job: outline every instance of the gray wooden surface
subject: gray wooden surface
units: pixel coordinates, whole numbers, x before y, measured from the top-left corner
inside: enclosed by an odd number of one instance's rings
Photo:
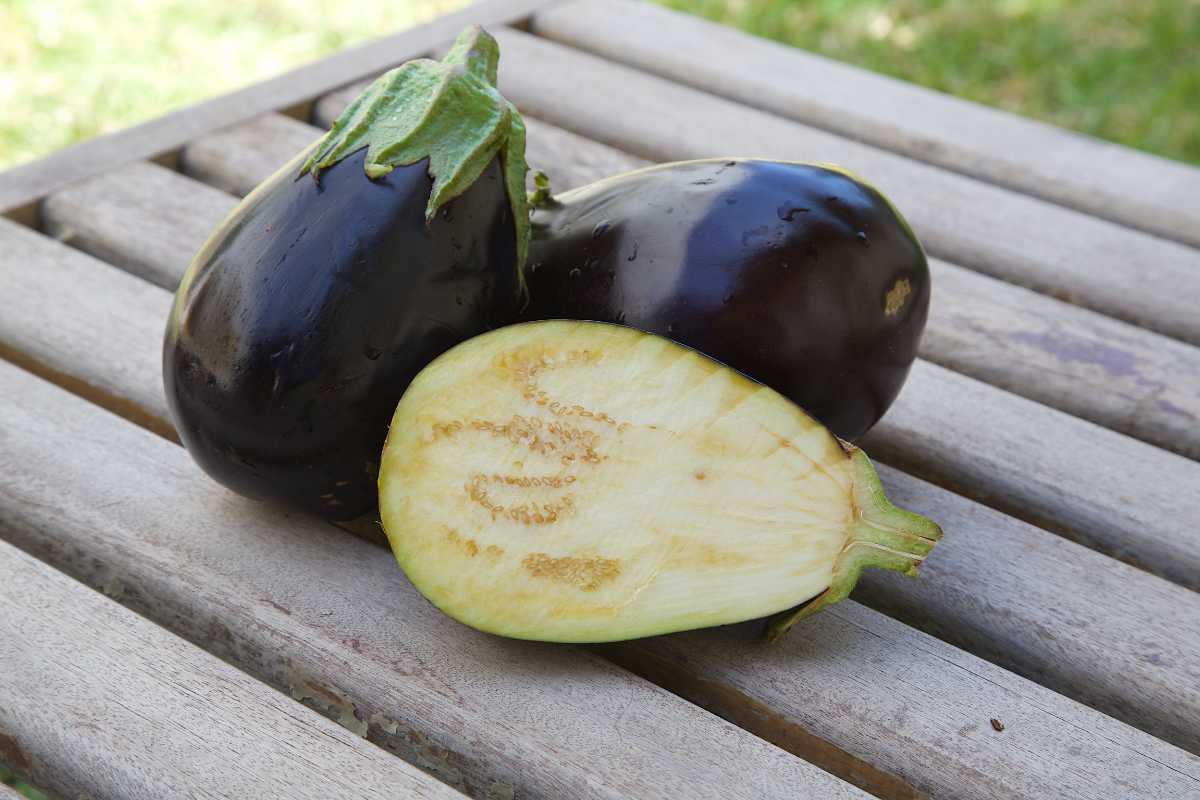
[[[258,116],[268,111],[285,111],[307,117],[312,97],[426,53],[431,44],[451,41],[463,27],[473,23],[488,26],[521,22],[535,9],[547,6],[555,0],[482,0],[458,12],[441,16],[425,25],[372,41],[243,89],[202,102],[124,130],[94,138],[0,174],[0,214],[17,216],[26,221],[36,220],[36,203],[48,194],[76,182],[135,161],[154,158],[173,163],[179,148],[191,139]]]
[[[1065,292],[1077,303],[1193,343],[1200,343],[1200,318],[1192,299],[1200,294],[1200,251],[830,134],[513,30],[496,31],[504,54],[500,66],[500,83],[507,96],[533,116],[650,159],[665,160],[730,155],[837,162],[867,177],[899,206],[933,256],[1047,292]]]
[[[926,566],[927,581],[894,580],[883,574],[867,574],[860,595],[903,619],[1181,745],[1200,750],[1200,694],[1188,687],[1200,687],[1200,596],[1177,587],[885,467],[881,474],[898,501],[933,516],[952,532]],[[54,370],[100,384],[130,362],[144,365],[131,373],[146,382],[129,393],[155,397],[159,415],[166,416],[157,373],[161,326],[102,310],[134,308],[125,298],[129,280],[116,270],[14,226],[10,230],[27,274],[9,272],[12,283],[31,286],[45,298],[56,295],[58,282],[71,282],[82,269],[114,277],[109,286],[95,282],[86,288],[99,301],[94,314],[63,307],[47,319],[44,312],[27,318],[23,331],[13,331],[8,347],[32,352],[41,347],[39,333],[49,323],[65,343],[92,335],[95,345],[86,354],[68,346],[53,353]],[[48,303],[31,294],[30,307],[46,308]],[[159,291],[163,318],[169,302],[167,293]],[[64,259],[78,263],[66,270],[53,266]],[[133,209],[127,219],[144,231]],[[95,337],[96,330],[117,331],[113,336]]]
[[[173,239],[182,233],[194,253],[199,244],[192,246],[197,238],[201,244],[214,226],[231,208],[228,194],[201,184],[184,194],[175,193],[179,173],[153,163],[138,162],[73,185],[47,197],[42,210],[46,231],[54,237],[116,265],[161,287],[174,290],[186,265],[175,260],[178,248]],[[138,186],[138,200],[150,204],[145,220],[161,234],[135,237],[119,245],[108,240],[106,232],[125,224],[120,217],[128,212],[128,202],[135,202],[126,189],[126,176]]]
[[[1047,125],[714,24],[649,3],[626,0],[574,0],[533,14],[533,32],[577,48],[844,136],[983,179],[1165,237],[1200,247],[1200,169]]]
[[[918,474],[952,486],[1012,514],[1060,530],[1098,550],[1125,558],[1191,588],[1200,587],[1200,532],[1191,521],[1200,518],[1200,464],[936,366],[919,362],[895,405],[867,438],[868,451]],[[122,265],[150,254],[163,260],[157,268],[177,281],[191,257],[234,201],[224,194],[220,204],[198,195],[189,218],[165,223],[157,215],[158,196],[167,191],[183,205],[195,184],[160,167],[145,165],[137,171],[111,173],[67,191],[85,197],[69,204],[47,203],[46,214],[62,227],[76,227],[74,217],[62,215],[64,210],[83,214],[103,197],[109,211],[98,216],[99,255]],[[141,180],[146,170],[157,171],[154,183]],[[988,409],[986,425],[976,413]],[[280,153],[277,164],[291,155]]]
[[[1084,423],[923,363],[898,405],[885,421],[878,442],[883,453],[904,464],[906,450],[939,451],[926,462],[912,457],[919,470],[950,470],[958,463],[977,490],[1018,483],[1016,506],[1022,507],[1025,496],[1057,511],[1058,503],[1087,514],[1093,499],[1117,516],[1107,521],[1110,546],[1121,547],[1127,537],[1120,525],[1127,524],[1136,535],[1141,522],[1129,522],[1126,514],[1153,516],[1154,509],[1183,504],[1184,511],[1149,521],[1152,526],[1176,526],[1180,536],[1194,536],[1185,504],[1195,502],[1196,493],[1169,491],[1199,468],[1191,461],[1181,473],[1159,476],[1155,464],[1175,457],[1101,430],[1098,444],[1116,443],[1120,457],[1129,461],[1128,473],[1113,474],[1097,488],[1094,433]],[[1159,618],[1162,611],[1148,611],[1127,620],[1120,613],[1108,623],[1093,623],[1097,639],[1109,654],[1079,651],[1074,657],[1062,657],[1060,648],[1023,644],[1021,639],[1040,629],[1047,615],[1041,604],[1076,608],[1068,619],[1107,618],[1112,612],[1097,603],[1112,596],[1111,589],[1081,594],[1055,579],[1055,564],[1061,553],[1049,552],[1032,586],[1056,585],[1058,594],[1013,611],[1012,606],[1030,593],[1019,583],[1029,575],[1019,558],[1026,547],[1012,549],[1006,566],[1018,584],[999,587],[972,553],[992,549],[987,528],[972,539],[958,564],[966,570],[953,584],[941,583],[941,605],[921,612],[928,600],[895,599],[889,605],[910,610],[909,621],[927,626],[940,616],[956,616],[958,622],[941,626],[940,634],[993,657],[1015,652],[1001,661],[1114,713],[1123,714],[1177,742],[1194,741],[1190,701],[1179,702],[1166,679],[1147,677],[1148,695],[1135,702],[1122,699],[1132,688],[1123,677],[1129,669],[1146,669],[1161,676],[1156,665],[1145,663],[1129,632],[1144,629],[1145,620]],[[170,230],[158,230],[152,220],[153,193],[139,191],[137,180],[114,177],[111,197],[143,198],[114,216],[125,223],[107,235],[115,243],[155,235],[170,238]],[[1063,437],[1085,431],[1080,444],[1084,450],[1045,453],[1037,431],[1065,426]],[[1062,492],[1082,492],[1080,499],[1059,499],[1038,477],[1039,463],[1049,458],[1053,464],[1067,464]],[[196,221],[195,242],[174,234],[178,255],[172,260],[181,268],[215,221]],[[1150,487],[1148,506],[1127,502],[1109,491],[1138,482]],[[982,426],[966,412],[979,407],[993,408],[1004,424]],[[1195,659],[1182,654],[1168,662],[1181,670],[1179,679],[1192,685]],[[1146,538],[1147,547],[1156,548],[1168,570],[1175,567],[1174,553],[1163,549],[1172,539]],[[572,138],[566,151],[554,157],[552,147],[544,151],[552,164],[568,163],[570,149],[582,143]],[[188,182],[175,176],[174,194],[186,196]],[[993,588],[982,597],[971,595],[980,581]],[[965,598],[975,597],[969,614],[957,616]],[[1105,574],[1106,568],[1082,567],[1075,574]],[[899,584],[892,588],[910,597],[915,588]],[[922,434],[932,425],[941,432],[937,438]],[[1191,607],[1196,596],[1183,592],[1185,607]],[[1161,486],[1166,486],[1161,504],[1152,505]],[[995,608],[1011,609],[1005,618],[992,613]],[[1141,453],[1151,454],[1151,466],[1138,460]],[[1106,586],[1120,585],[1120,569]],[[1029,432],[1012,442],[1011,430]],[[1160,599],[1160,608],[1171,607],[1173,600]],[[279,153],[276,163],[286,160],[291,153]],[[1091,673],[1087,682],[1077,681],[1083,673]],[[543,142],[561,141],[545,134]],[[1070,638],[1069,627],[1057,635]]]
[[[409,747],[408,757],[477,795],[494,782],[515,787],[519,796],[747,797],[856,796],[818,770],[579,650],[498,639],[459,626],[432,608],[405,582],[389,553],[320,522],[279,512],[231,495],[200,474],[183,450],[12,367],[0,365],[0,387],[29,401],[20,407],[0,406],[5,445],[0,458],[0,529],[22,548],[120,600],[263,679],[317,702],[385,747]],[[867,778],[882,784],[893,765],[903,781],[972,798],[1046,796],[1086,798],[1188,796],[1200,789],[1200,759],[852,603],[814,628],[800,627],[782,649],[745,641],[722,644],[726,631],[703,632],[713,648],[698,673],[715,683],[745,684],[720,663],[738,663],[737,648],[787,667],[779,679],[827,722],[820,757],[861,779],[865,753],[879,760]],[[1055,768],[1049,755],[1070,750],[1087,772]],[[992,717],[1019,721],[1006,738],[984,733]],[[779,725],[801,739],[793,704],[780,713]],[[993,775],[968,787],[957,779],[963,773]],[[872,690],[866,703],[862,670],[870,666]],[[74,487],[68,502],[61,502],[60,484]],[[926,743],[919,761],[910,757],[917,741]],[[747,702],[739,717],[764,708]],[[968,739],[954,747],[945,736]],[[410,746],[427,735],[427,748]]]
[[[234,668],[0,540],[0,751],[38,785],[66,796],[119,800],[159,800],[170,797],[237,798],[279,797],[318,800],[334,797],[460,799],[459,793]]]

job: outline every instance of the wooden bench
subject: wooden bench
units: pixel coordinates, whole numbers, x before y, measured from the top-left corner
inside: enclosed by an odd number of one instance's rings
[[[491,0],[424,26],[0,175],[0,474],[0,761],[64,796],[143,798],[182,796],[577,798],[957,797],[1200,798],[1200,225],[1200,171],[970,104],[646,5],[618,0]],[[254,505],[204,477],[177,443],[162,398],[159,349],[171,292],[199,244],[240,197],[321,132],[365,79],[406,59],[438,52],[468,21],[485,24],[502,42],[501,88],[527,115],[530,162],[563,189],[652,161],[729,154],[840,162],[872,178],[907,214],[933,258],[934,298],[921,358],[895,407],[865,441],[895,502],[936,518],[947,534],[917,580],[870,573],[853,596],[768,646],[750,624],[585,649],[502,640],[461,627],[433,609],[406,582],[377,536]]]

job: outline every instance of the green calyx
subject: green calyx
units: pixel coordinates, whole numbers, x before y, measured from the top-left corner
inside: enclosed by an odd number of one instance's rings
[[[321,172],[365,147],[367,151],[363,169],[369,178],[378,179],[397,167],[428,159],[433,186],[426,208],[426,221],[431,222],[440,208],[471,186],[495,157],[499,157],[516,230],[518,267],[522,275],[530,238],[529,215],[526,195],[525,128],[518,110],[496,90],[499,47],[495,39],[478,25],[464,30],[441,62],[424,59],[410,61],[382,75],[349,105],[318,144],[300,172],[319,178]]]
[[[922,562],[942,536],[941,528],[929,518],[896,507],[886,498],[876,471],[865,453],[852,445],[844,444],[852,459],[854,487],[853,492],[855,511],[848,537],[835,563],[830,586],[823,592],[797,608],[778,614],[767,623],[767,638],[774,641],[797,623],[824,608],[847,598],[860,578],[863,570],[870,567],[890,569],[914,578]]]

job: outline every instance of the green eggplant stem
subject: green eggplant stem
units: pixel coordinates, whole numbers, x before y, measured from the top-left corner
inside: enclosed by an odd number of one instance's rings
[[[864,452],[853,445],[843,444],[853,461],[855,517],[846,540],[835,563],[830,584],[823,592],[798,607],[777,615],[768,622],[766,633],[768,639],[774,641],[796,624],[824,608],[847,598],[857,583],[864,569],[872,567],[893,570],[914,578],[921,564],[942,535],[940,527],[928,518],[896,507],[887,500],[875,469]]]

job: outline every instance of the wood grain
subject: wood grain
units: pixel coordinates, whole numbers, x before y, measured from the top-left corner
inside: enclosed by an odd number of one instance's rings
[[[924,570],[929,580],[890,580],[886,575],[866,575],[860,593],[874,604],[940,636],[1185,747],[1200,751],[1200,696],[1185,687],[1200,687],[1200,596],[918,480],[884,468],[880,472],[897,502],[932,515],[950,532]],[[158,333],[134,347],[108,345],[135,340],[138,323],[123,316],[106,315],[98,309],[129,307],[126,282],[113,280],[107,290],[97,285],[92,291],[95,304],[78,308],[39,303],[49,317],[31,318],[25,329],[9,331],[6,345],[14,351],[32,351],[44,324],[60,329],[64,338],[90,341],[92,346],[56,355],[55,370],[98,383],[133,362],[143,365],[132,372],[147,381],[140,394],[160,391],[156,370],[159,362]],[[118,272],[59,244],[12,225],[24,237],[31,237],[55,257],[40,258],[28,245],[22,263],[45,296],[54,296],[59,273],[52,265],[66,254],[87,267],[119,276]],[[702,665],[709,676],[720,676],[720,660]],[[861,721],[847,717],[844,735],[851,736]],[[904,749],[897,742],[897,765]],[[164,315],[168,293],[155,289],[163,296]],[[108,334],[124,325],[130,330]]]
[[[672,797],[747,798],[800,796],[858,798],[862,792],[580,649],[504,641],[460,626],[433,608],[407,584],[390,553],[314,519],[291,515],[229,494],[198,471],[184,450],[8,365],[0,364],[0,392],[24,401],[1,406],[0,530],[14,543],[252,674],[332,715],[350,728],[476,797]]]
[[[464,796],[312,711],[6,543],[0,542],[0,674],[0,735],[21,753],[35,783],[67,796],[129,800],[158,800],[165,797],[250,797],[327,798],[341,796],[368,798],[460,798]]]
[[[666,160],[728,155],[838,162],[871,180],[900,207],[931,253],[957,264],[1048,293],[1064,293],[1079,304],[1195,344],[1200,343],[1200,318],[1194,300],[1200,296],[1200,251],[805,126],[513,30],[497,31],[503,51],[500,85],[508,97],[533,116],[649,159]]]
[[[1200,169],[1044,124],[750,35],[652,4],[627,0],[578,0],[536,12],[531,27],[539,35],[730,99],[854,139],[1165,237],[1200,247]]]
[[[857,797],[827,775],[576,649],[498,639],[459,626],[425,603],[402,578],[390,554],[317,521],[293,516],[232,496],[199,474],[184,451],[12,367],[0,366],[0,388],[26,402],[0,408],[0,427],[6,439],[0,460],[0,529],[17,544],[256,675],[330,709],[386,748],[430,737],[424,751],[444,779],[478,794],[493,781],[512,786],[520,796]],[[797,694],[774,721],[792,743],[803,739],[796,705],[824,718],[830,746],[843,753],[832,765],[867,766],[857,754],[870,752],[914,785],[890,796],[910,796],[922,786],[963,797],[1186,797],[1200,789],[1199,759],[850,602],[774,649],[717,631],[692,634],[709,642],[695,671],[700,679],[732,686],[735,698],[750,687],[711,654],[741,665],[774,663],[782,667],[775,690],[765,683],[751,691]],[[989,716],[1020,722],[1006,738],[980,734]]]
[[[141,162],[73,185],[48,197],[43,204],[44,226],[50,235],[162,287],[174,290],[191,258],[216,225],[236,204],[228,194],[201,184],[192,184],[186,193],[177,192],[179,173],[153,163]],[[120,217],[128,213],[130,205],[149,203],[151,212],[139,216],[138,224],[146,227],[140,235],[118,244],[110,241],[105,232],[129,224]],[[184,250],[177,245],[180,239],[187,244]]]
[[[920,352],[925,359],[1190,458],[1200,459],[1200,348],[934,258],[930,260],[935,295]],[[601,177],[646,166],[649,162],[530,118],[529,160],[547,169],[559,189],[583,185]],[[357,86],[322,98],[315,107],[318,122],[329,125],[361,87]],[[280,153],[272,153],[272,164],[280,160]]]
[[[307,118],[312,98],[426,53],[433,45],[451,41],[465,25],[476,24],[487,26],[518,23],[538,8],[546,7],[552,0],[485,0],[412,29],[378,39],[293,70],[276,77],[111,134],[96,137],[0,174],[0,214],[19,216],[25,221],[36,221],[32,212],[39,200],[74,183],[136,161],[157,158],[172,163],[179,148],[192,139],[273,111],[283,111]]]
[[[51,240],[19,224],[0,218],[0,292],[4,309],[0,316],[0,356],[15,362],[161,434],[173,436],[162,391],[160,348],[172,296],[163,289]]]

